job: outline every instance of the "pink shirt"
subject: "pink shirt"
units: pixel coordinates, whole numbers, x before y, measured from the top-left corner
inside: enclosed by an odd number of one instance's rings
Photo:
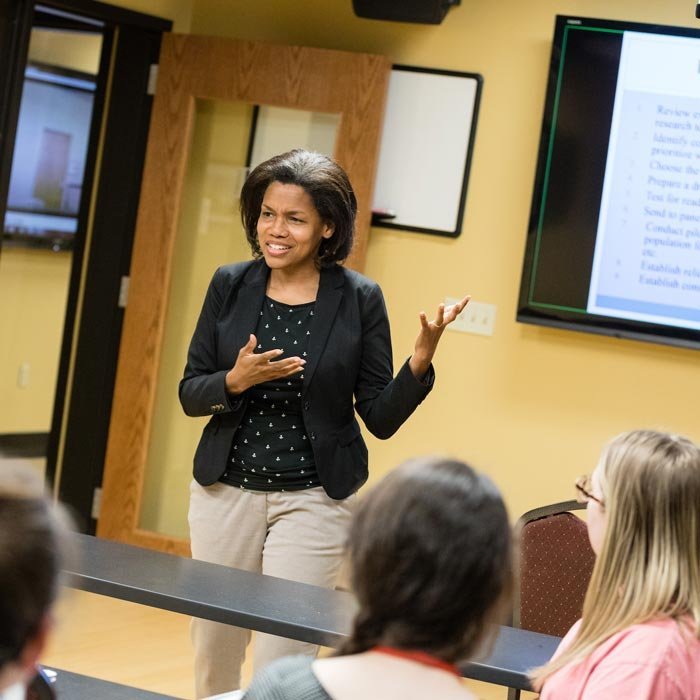
[[[580,663],[566,666],[554,673],[545,683],[539,700],[700,700],[700,640],[693,635],[690,627],[679,628],[679,624],[668,618],[632,626],[612,636]],[[580,620],[569,631],[560,644],[554,658],[572,643],[580,625]]]

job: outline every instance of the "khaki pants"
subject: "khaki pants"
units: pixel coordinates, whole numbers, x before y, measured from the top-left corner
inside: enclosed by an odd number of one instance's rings
[[[221,483],[203,487],[193,480],[190,489],[189,523],[193,558],[231,567],[329,588],[336,585],[355,496],[339,501],[331,499],[321,487],[301,491],[264,493],[247,491]],[[240,688],[242,666],[251,631],[194,617],[191,630],[195,653],[195,675],[196,697],[200,698]],[[290,654],[316,655],[318,646],[258,632],[254,644],[254,666],[256,672],[272,660]]]

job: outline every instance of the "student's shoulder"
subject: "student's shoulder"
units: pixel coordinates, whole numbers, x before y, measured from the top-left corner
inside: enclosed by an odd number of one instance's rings
[[[673,686],[683,688],[694,685],[700,693],[700,682],[697,677],[697,669],[700,664],[700,641],[692,626],[686,621],[670,619],[657,619],[631,626],[615,635],[598,650],[601,656],[600,663],[602,667],[625,666],[630,668],[647,669],[645,673],[650,674],[659,679],[664,679]]]
[[[242,700],[290,700],[294,699],[313,700],[330,700],[330,696],[325,692],[312,671],[311,665],[314,659],[304,656],[291,656],[279,659],[269,664],[257,675],[244,695]]]
[[[700,653],[700,642],[691,626],[687,621],[668,618],[661,618],[633,625],[620,632],[611,640],[619,649],[623,649],[633,655],[639,654],[641,658],[652,659],[660,658],[680,650]]]
[[[586,684],[586,693],[580,697],[601,699],[634,697],[669,700],[699,697],[700,687],[696,670],[700,662],[700,642],[687,625],[673,620],[654,620],[631,626],[615,634],[593,653],[590,676]]]

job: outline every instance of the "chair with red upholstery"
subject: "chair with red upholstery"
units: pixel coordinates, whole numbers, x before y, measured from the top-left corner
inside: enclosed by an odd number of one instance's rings
[[[513,626],[562,637],[581,616],[584,598],[591,577],[595,556],[589,542],[585,522],[569,511],[586,508],[584,504],[572,500],[538,508],[527,512],[519,518],[520,546],[519,581],[515,591]],[[520,697],[520,691],[510,688],[508,698],[514,700]]]

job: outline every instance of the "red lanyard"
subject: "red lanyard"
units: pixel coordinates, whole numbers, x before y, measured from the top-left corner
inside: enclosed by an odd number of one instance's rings
[[[456,666],[424,652],[415,650],[407,650],[386,646],[377,646],[370,649],[372,651],[406,659],[427,666],[433,667],[450,673],[460,678],[462,674]]]

